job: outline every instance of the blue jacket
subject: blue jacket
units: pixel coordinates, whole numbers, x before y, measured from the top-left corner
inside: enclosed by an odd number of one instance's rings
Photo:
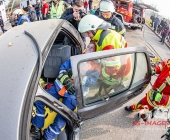
[[[86,69],[87,70],[81,69],[80,73],[81,73],[82,76],[83,74],[83,80],[82,78],[81,84],[87,88],[88,88],[94,85],[97,81],[99,77],[99,72],[98,70],[94,68],[95,69],[90,70]],[[71,69],[71,62],[69,58],[68,60],[67,60],[62,64],[60,68],[60,72],[59,73],[63,72],[64,71],[69,71],[67,70]],[[54,84],[57,82],[56,86],[57,85],[59,85],[58,81],[55,81]],[[60,87],[64,88],[61,86],[60,86]],[[66,96],[68,96],[67,93]],[[85,64],[86,66],[86,61]],[[71,77],[70,75],[69,77]]]
[[[23,15],[21,17],[20,15],[19,21],[18,19],[17,25],[21,25],[22,23],[22,21],[30,22],[29,18],[27,16]]]

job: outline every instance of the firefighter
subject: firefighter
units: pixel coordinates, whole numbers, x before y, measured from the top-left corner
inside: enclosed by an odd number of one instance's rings
[[[93,41],[95,42],[96,47],[96,51],[99,51],[113,49],[126,48],[127,46],[127,44],[123,36],[120,35],[120,34],[113,30],[110,30],[111,24],[107,22],[102,19],[101,19],[94,15],[85,15],[81,20],[79,24],[78,29],[80,33],[85,33],[87,37],[88,37]]]
[[[116,32],[117,32],[123,36],[125,35],[126,30],[123,24],[120,19],[119,19],[113,14],[115,11],[115,9],[113,3],[109,0],[102,0],[99,5],[99,9],[101,13],[101,15],[97,16],[100,18],[112,24],[112,29],[116,30]]]
[[[100,51],[113,49],[126,48],[127,44],[123,36],[122,36],[118,33],[108,28],[112,25],[111,24],[93,15],[85,15],[87,16],[83,17],[79,24],[79,25],[78,29],[80,33],[86,33],[86,36],[91,38],[95,43],[96,47],[96,51]],[[127,58],[127,65],[122,66],[121,64],[121,60],[120,56],[114,56],[116,57],[103,58],[101,62],[100,61],[101,66],[101,70],[99,78],[101,85],[99,91],[95,94],[95,98],[99,96],[107,94],[115,87],[122,87],[122,82],[124,77],[130,74],[131,66],[131,62],[130,58],[131,57]]]
[[[25,23],[30,22],[29,18],[25,15],[24,14],[22,10],[23,9],[16,9],[13,13],[14,17],[15,15],[17,19],[16,18],[16,22],[17,20],[16,25],[21,25]]]
[[[164,61],[160,63],[160,64],[153,68],[152,69],[152,75],[156,74],[160,74],[159,75],[156,80],[154,84],[151,89],[147,92],[144,98],[142,99],[137,103],[130,106],[126,106],[125,109],[127,111],[139,111],[143,109],[145,107],[143,106],[148,106],[148,108],[150,111],[160,106],[164,106],[165,107],[170,106],[170,75],[169,77],[170,71],[170,59],[166,60],[168,61]]]

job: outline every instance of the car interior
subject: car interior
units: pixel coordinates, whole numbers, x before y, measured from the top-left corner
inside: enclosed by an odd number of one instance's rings
[[[47,84],[53,84],[53,83],[58,76],[60,67],[64,62],[72,56],[75,55],[81,54],[81,47],[74,44],[71,38],[66,35],[65,34],[65,33],[61,31],[58,35],[53,44],[49,52],[45,62],[44,67],[42,72],[41,77],[45,82]],[[43,130],[49,126],[53,121],[55,117],[56,113],[50,110],[49,112],[46,108],[45,120],[44,127],[41,129]],[[62,131],[55,140],[67,140],[67,133],[69,129],[66,124],[66,127],[64,131]],[[50,114],[53,113],[52,115]]]
[[[81,54],[81,48],[76,46],[70,38],[66,36],[63,32],[60,32],[56,39],[55,40],[53,44],[45,62],[43,71],[42,76],[44,80],[48,83],[49,82],[54,82],[54,81],[57,77],[59,73],[59,69],[62,64],[68,59],[72,56],[76,55]]]

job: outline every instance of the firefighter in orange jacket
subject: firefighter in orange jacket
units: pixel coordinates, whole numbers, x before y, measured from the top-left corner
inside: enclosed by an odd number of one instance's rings
[[[152,69],[152,75],[156,74],[160,74],[159,75],[156,80],[154,84],[151,89],[147,92],[145,97],[137,103],[130,106],[126,106],[125,109],[125,110],[130,111],[138,111],[144,109],[144,106],[148,106],[148,108],[150,111],[156,107],[163,106],[167,107],[168,106],[170,105],[170,59],[166,60],[168,61],[164,61],[160,63],[160,64],[153,68]]]

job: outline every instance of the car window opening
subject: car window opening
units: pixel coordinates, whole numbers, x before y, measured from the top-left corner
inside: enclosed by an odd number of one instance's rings
[[[78,46],[73,42],[71,37],[62,31],[61,31],[56,38],[53,44],[45,61],[44,67],[42,71],[41,77],[39,82],[41,87],[46,90],[50,89],[54,84],[54,80],[55,82],[57,78],[58,79],[60,68],[63,63],[70,59],[71,56],[80,54],[81,53],[80,46]],[[48,128],[50,124],[52,124],[57,113],[53,111],[47,107],[45,107],[45,118],[44,125],[41,129],[42,135],[44,131],[44,129]],[[69,131],[69,128],[66,124],[66,129],[61,133],[58,136],[55,140],[64,140],[69,139],[67,136],[67,131]],[[32,116],[35,117],[37,112],[36,113],[36,108],[37,107],[33,106]],[[62,98],[57,99],[62,102],[64,99]]]

